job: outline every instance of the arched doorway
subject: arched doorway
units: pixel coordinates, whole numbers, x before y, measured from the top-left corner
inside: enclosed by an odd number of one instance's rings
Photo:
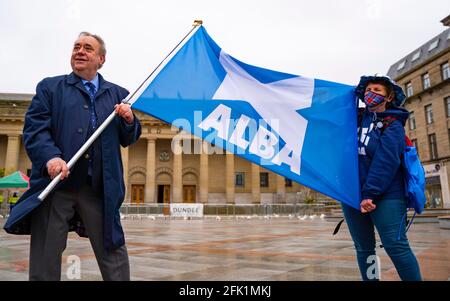
[[[197,199],[198,175],[198,171],[193,168],[186,168],[184,169],[183,170],[183,180],[182,178],[183,186],[183,203],[196,203]]]
[[[171,193],[172,173],[172,169],[165,167],[163,168],[158,168],[156,171],[156,178],[157,194],[156,199],[157,197],[157,203],[163,205],[163,214],[168,215],[170,211],[169,205],[171,201]]]
[[[144,168],[138,167],[136,167],[131,169],[129,173],[130,175],[130,196],[131,196],[130,200],[131,204],[135,204],[138,205],[145,203],[145,186],[146,172]]]

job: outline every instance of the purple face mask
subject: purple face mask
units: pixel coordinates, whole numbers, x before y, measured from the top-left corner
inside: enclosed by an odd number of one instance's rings
[[[371,91],[369,91],[365,94],[364,99],[364,103],[365,103],[367,107],[375,107],[384,102],[386,98],[385,96],[375,93]]]

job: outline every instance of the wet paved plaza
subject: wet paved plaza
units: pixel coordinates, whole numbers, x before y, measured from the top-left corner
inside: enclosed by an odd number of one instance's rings
[[[279,217],[270,219],[258,217],[237,219],[224,217],[220,220],[211,218],[201,220],[127,219],[122,220],[124,227],[130,259],[131,275],[132,280],[272,280],[360,280],[352,243],[345,223],[336,237],[332,235],[337,220],[308,219],[303,221],[296,218]],[[410,243],[420,263],[422,274],[425,280],[450,280],[450,230],[440,229],[437,223],[414,223],[409,233]],[[0,280],[28,280],[29,236],[19,236],[9,235],[2,230],[0,234]],[[75,255],[81,259],[81,280],[101,280],[101,275],[88,239],[79,237],[74,233],[70,233],[66,250],[63,255],[62,279],[67,280],[68,256]],[[383,249],[378,248],[377,252],[381,260],[381,280],[399,280],[392,263]],[[3,226],[4,220],[0,219],[0,225]]]

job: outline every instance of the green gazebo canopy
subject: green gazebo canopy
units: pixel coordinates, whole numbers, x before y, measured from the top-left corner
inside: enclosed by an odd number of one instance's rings
[[[11,188],[28,188],[29,184],[29,178],[25,174],[20,171],[17,171],[13,173],[0,179],[0,189]]]

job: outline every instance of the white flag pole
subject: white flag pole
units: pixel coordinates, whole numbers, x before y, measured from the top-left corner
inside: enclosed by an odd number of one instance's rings
[[[199,29],[202,24],[202,20],[195,20],[192,28],[183,38],[171,51],[158,65],[150,74],[132,94],[122,101],[122,103],[127,103],[132,105],[144,91],[146,87],[150,84],[159,73],[170,60],[184,45],[195,32]],[[88,149],[115,117],[116,115],[114,110],[108,117],[97,129],[90,137],[70,160],[67,165],[69,170],[73,167],[78,160]],[[60,178],[62,173],[59,173],[40,194],[38,197],[42,202],[61,180]]]

